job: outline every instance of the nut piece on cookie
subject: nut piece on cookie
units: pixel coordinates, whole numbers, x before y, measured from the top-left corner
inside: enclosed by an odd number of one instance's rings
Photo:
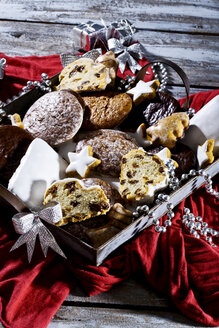
[[[180,113],[175,113],[167,117],[160,120],[154,125],[150,127],[146,130],[147,135],[147,139],[153,143],[154,144],[159,144],[165,147],[167,147],[171,149],[174,148],[176,143],[177,139],[182,137],[184,133],[185,128],[188,127],[189,123],[189,118],[187,114],[183,112],[178,112]]]
[[[143,201],[149,203],[153,201],[154,197],[154,193],[158,190],[164,189],[168,184],[169,177],[167,168],[162,161],[158,156],[149,154],[145,152],[143,148],[134,149],[124,156],[123,157],[121,163],[120,186],[120,193],[123,199],[130,201]]]
[[[127,91],[128,94],[133,95],[133,101],[136,106],[143,102],[143,101],[153,99],[156,95],[156,89],[159,87],[160,83],[158,80],[154,80],[147,82],[140,80],[136,85],[135,87]]]
[[[215,143],[214,139],[208,139],[210,140],[206,140],[206,142],[202,145],[198,146],[197,151],[197,157],[199,168],[204,168],[209,164],[211,164],[214,160],[213,149],[214,151],[214,143]]]
[[[60,225],[66,224],[69,222],[77,222],[81,221],[97,216],[102,215],[109,211],[110,207],[109,200],[100,185],[86,187],[83,180],[79,180],[74,178],[69,178],[57,181],[50,186],[47,190],[45,194],[44,201],[44,205],[52,201],[56,201],[60,203],[62,209],[63,219],[57,224]]]
[[[65,89],[70,89],[77,92],[88,91],[94,91],[105,90],[107,86],[111,83],[110,73],[109,68],[104,65],[100,63],[96,64],[92,59],[88,58],[80,58],[67,66],[63,69],[59,76],[60,83],[57,87],[58,90]]]
[[[125,93],[121,93],[113,91],[106,91],[102,92],[89,93],[82,97],[85,103],[85,111],[84,118],[82,126],[83,129],[93,131],[91,130],[106,129],[113,128],[119,125],[127,116],[130,112],[132,108],[132,100],[130,96]]]
[[[16,126],[21,128],[24,129],[24,126],[21,119],[20,115],[18,113],[14,113],[16,114],[10,115],[10,118],[12,126]]]
[[[83,178],[87,177],[91,169],[97,166],[101,163],[101,160],[97,159],[93,157],[93,152],[92,147],[88,145],[88,146],[85,147],[78,153],[69,152],[68,155],[70,163],[66,169],[67,176],[71,176],[77,173]]]
[[[115,83],[118,66],[118,61],[115,56],[115,55],[112,51],[108,51],[103,55],[99,56],[95,61],[96,64],[100,63],[109,68],[110,75],[111,81],[111,82],[109,85],[109,87],[114,87]]]

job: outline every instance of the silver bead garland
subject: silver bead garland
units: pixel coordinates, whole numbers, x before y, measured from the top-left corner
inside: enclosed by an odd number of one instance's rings
[[[202,216],[195,216],[188,208],[184,208],[183,213],[182,222],[186,228],[194,237],[199,238],[203,237],[212,247],[216,247],[212,240],[212,237],[219,237],[219,232],[213,229],[208,227],[208,223],[203,221]],[[173,191],[179,188],[181,184],[185,182],[188,179],[195,176],[203,176],[205,180],[205,188],[206,192],[213,196],[217,199],[219,199],[219,192],[218,192],[212,188],[212,181],[211,176],[202,169],[198,171],[191,169],[188,174],[183,173],[180,179],[175,177],[175,167],[172,160],[170,159],[164,164],[167,166],[170,178],[169,189]],[[149,207],[146,205],[142,206],[138,206],[133,214],[134,218],[137,218],[141,215],[148,215],[148,219],[153,219],[153,223],[155,226],[155,231],[159,233],[165,233],[167,228],[172,225],[172,220],[175,215],[173,211],[174,205],[169,201],[170,199],[169,195],[161,193],[157,195],[155,202],[157,204],[164,202],[168,203],[166,205],[167,209],[166,216],[168,217],[164,222],[164,226],[160,226],[160,219],[156,218],[154,212],[152,211],[149,212]]]
[[[50,92],[52,91],[51,86],[51,82],[48,78],[48,76],[46,73],[42,73],[41,76],[41,81],[27,81],[27,85],[23,87],[21,92],[17,95],[9,99],[7,99],[5,103],[1,101],[0,102],[0,109],[4,110],[3,109],[4,106],[10,103],[16,99],[22,96],[28,92],[32,89],[36,87],[41,89],[44,92]],[[0,123],[4,115],[5,117],[6,115],[5,110],[4,113],[0,111]]]
[[[158,91],[165,91],[165,90],[167,86],[168,75],[167,70],[163,64],[159,62],[152,64],[151,66],[155,79],[158,79],[160,81],[160,85],[158,89]]]

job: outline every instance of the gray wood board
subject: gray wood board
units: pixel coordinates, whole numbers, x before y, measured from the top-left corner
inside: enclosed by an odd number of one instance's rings
[[[190,80],[191,85],[195,87],[200,87],[219,88],[218,71],[219,73],[218,54],[219,46],[215,41],[215,36],[205,35],[195,35],[164,32],[145,31],[141,31],[136,34],[138,40],[145,46],[147,59],[151,60],[159,56],[172,60],[184,69]],[[44,24],[20,22],[16,22],[0,21],[0,37],[1,45],[5,45],[1,49],[5,54],[13,56],[44,55],[67,52],[72,50],[72,25],[48,24]],[[169,70],[171,76],[170,83],[177,85],[182,85],[180,78],[171,70]]]
[[[165,311],[147,310],[125,309],[104,308],[86,307],[72,307],[62,306],[57,312],[53,319],[48,326],[48,328],[112,328],[148,328],[152,326],[157,328],[166,327],[172,328],[199,327],[204,327],[186,318],[177,312],[170,313]]]
[[[84,304],[82,303],[87,303],[94,306],[98,304],[104,304],[109,307],[110,305],[115,307],[118,305],[125,307],[129,307],[133,305],[136,307],[149,307],[170,308],[171,306],[170,302],[166,296],[162,295],[154,290],[146,281],[141,278],[135,279],[131,278],[127,280],[114,286],[110,291],[99,294],[95,296],[90,297],[86,296],[85,292],[78,286],[69,294],[64,302],[66,306],[68,302],[72,305],[76,305],[79,303]]]
[[[0,0],[0,19],[42,22],[65,24],[77,24],[91,20],[98,22],[102,18],[107,24],[122,18],[126,18],[133,22],[137,28],[149,30],[176,31],[183,32],[196,33],[219,34],[218,14],[219,4],[217,0],[185,0],[181,1],[151,0],[120,0],[119,2],[114,0],[92,0],[76,1],[66,0],[65,2],[51,1],[39,1]]]

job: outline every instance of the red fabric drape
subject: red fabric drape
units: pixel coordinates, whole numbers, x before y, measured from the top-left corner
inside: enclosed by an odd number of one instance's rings
[[[86,260],[75,254],[71,254],[71,261],[65,261],[50,250],[48,256],[45,260],[39,246],[35,250],[32,262],[28,265],[25,247],[21,247],[15,251],[8,253],[17,238],[11,223],[12,213],[6,212],[1,209],[0,216],[0,261],[1,265],[0,278],[0,315],[2,323],[7,327],[14,328],[42,328],[47,326],[67,295],[74,286],[75,281],[79,281],[89,296],[108,290],[114,285],[124,280],[132,274],[137,275],[141,273],[154,288],[168,295],[179,310],[191,319],[207,326],[219,326],[219,248],[210,246],[202,239],[197,239],[191,235],[183,228],[181,220],[183,207],[189,207],[195,215],[201,215],[211,228],[219,229],[219,214],[217,201],[205,192],[204,186],[185,200],[175,209],[176,215],[171,226],[164,235],[155,232],[153,226],[147,229],[113,253],[110,258],[99,267],[90,266]],[[0,58],[5,57],[8,65],[4,80],[0,81],[0,100],[4,100],[18,93],[28,80],[40,80],[42,71],[47,73],[50,77],[60,71],[62,66],[58,55],[43,57],[8,57],[0,53]],[[190,105],[197,110],[219,93],[219,89],[211,92],[202,92],[190,97]],[[218,190],[219,177],[215,177],[213,186]],[[214,238],[214,243],[218,245],[218,238]],[[141,61],[142,65],[147,62]]]

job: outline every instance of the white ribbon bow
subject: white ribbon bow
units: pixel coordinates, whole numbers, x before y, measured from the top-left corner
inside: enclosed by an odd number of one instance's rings
[[[42,222],[41,219],[47,222],[55,224],[61,220],[62,216],[62,212],[61,207],[59,203],[55,203],[55,205],[50,203],[48,207],[46,207],[39,212],[31,213],[23,213],[25,212],[15,214],[12,218],[12,221],[16,232],[21,235],[12,247],[10,251],[14,250],[21,246],[22,244],[26,243],[27,249],[28,261],[30,262],[32,258],[33,253],[35,246],[37,234],[39,237],[39,239],[42,250],[45,257],[47,256],[48,248],[51,248],[57,253],[65,258],[66,256],[58,245],[55,239],[51,233]]]

